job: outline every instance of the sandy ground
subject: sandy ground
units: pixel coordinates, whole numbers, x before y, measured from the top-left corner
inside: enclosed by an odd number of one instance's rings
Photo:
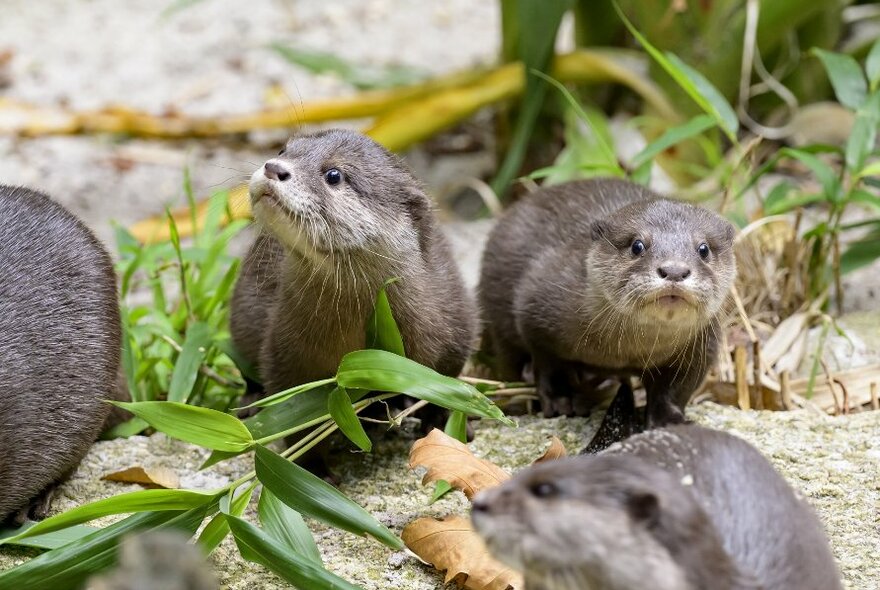
[[[355,63],[404,65],[432,75],[493,61],[497,53],[499,19],[496,2],[489,0],[450,0],[428,3],[382,0],[335,0],[327,2],[300,0],[205,0],[163,17],[172,0],[131,0],[121,4],[113,0],[4,0],[0,22],[0,54],[9,56],[0,70],[2,96],[39,105],[89,109],[120,105],[159,113],[171,110],[196,115],[216,115],[257,111],[279,94],[295,109],[299,102],[353,92],[349,86],[332,75],[314,75],[283,60],[266,46],[277,41],[305,49],[330,51]],[[0,137],[0,183],[29,185],[46,191],[84,218],[106,242],[111,239],[110,219],[126,224],[162,211],[165,203],[182,204],[182,170],[188,165],[198,194],[239,183],[275,151],[291,130],[251,134],[240,141],[142,141],[109,136],[24,139]],[[417,170],[424,159],[413,158]]]

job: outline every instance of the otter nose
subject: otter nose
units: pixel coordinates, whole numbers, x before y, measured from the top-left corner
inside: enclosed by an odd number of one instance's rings
[[[674,263],[667,263],[657,268],[658,275],[662,278],[674,282],[679,282],[684,280],[691,274],[691,270],[686,265]]]
[[[291,174],[285,170],[281,164],[271,161],[264,164],[264,173],[267,178],[271,180],[286,181],[291,177]]]

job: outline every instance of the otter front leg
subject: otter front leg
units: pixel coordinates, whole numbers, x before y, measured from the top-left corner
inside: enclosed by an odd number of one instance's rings
[[[684,410],[694,393],[702,383],[716,358],[717,352],[717,343],[711,330],[702,338],[696,338],[693,346],[682,357],[677,364],[647,372],[642,378],[647,393],[646,428],[655,428],[685,422]]]
[[[548,355],[534,354],[532,362],[537,392],[544,417],[547,418],[561,415],[570,416],[584,416],[589,415],[590,406],[578,398],[582,393],[577,385],[581,367],[579,363],[564,360]]]

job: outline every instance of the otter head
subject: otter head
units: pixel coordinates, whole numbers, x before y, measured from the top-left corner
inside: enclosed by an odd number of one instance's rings
[[[719,215],[703,208],[668,199],[652,199],[631,204],[592,224],[592,242],[587,259],[587,272],[595,280],[608,307],[630,321],[675,325],[676,329],[698,329],[719,313],[731,289],[735,276],[735,262],[733,248],[735,233],[733,225]]]
[[[254,217],[287,248],[307,257],[362,253],[382,257],[418,249],[419,225],[430,212],[430,202],[414,178],[396,157],[374,141],[360,134],[345,130],[328,130],[291,139],[275,158],[271,159],[252,175],[249,188]]]
[[[524,573],[527,588],[547,590],[579,590],[585,588],[612,588],[616,590],[634,590],[648,587],[659,590],[695,590],[689,575],[674,556],[681,539],[674,529],[688,530],[693,534],[712,534],[704,513],[675,479],[661,469],[633,456],[621,455],[599,455],[561,459],[530,467],[500,486],[481,492],[474,500],[471,518],[474,526],[496,558]]]

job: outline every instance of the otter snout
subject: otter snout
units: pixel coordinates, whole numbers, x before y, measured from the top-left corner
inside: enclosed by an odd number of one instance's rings
[[[657,273],[661,279],[664,279],[673,282],[680,282],[691,276],[691,270],[687,265],[677,262],[665,262],[657,268]]]
[[[274,161],[269,161],[264,166],[264,174],[267,179],[279,181],[283,182],[289,180],[291,177],[291,173],[285,169],[285,168],[281,163]]]

